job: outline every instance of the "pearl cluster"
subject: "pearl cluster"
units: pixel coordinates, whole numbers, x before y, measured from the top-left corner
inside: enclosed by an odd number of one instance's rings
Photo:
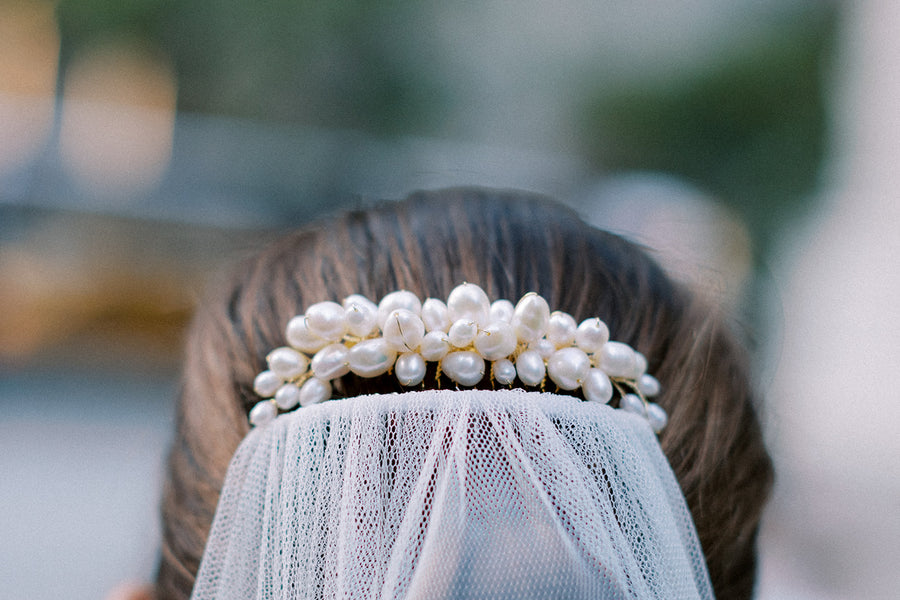
[[[545,299],[536,293],[527,293],[515,306],[508,300],[491,301],[477,284],[463,283],[451,292],[446,302],[431,297],[422,302],[415,294],[404,290],[389,293],[377,305],[362,295],[349,295],[342,303],[322,302],[310,306],[305,314],[291,318],[286,329],[287,346],[274,349],[267,357],[268,368],[255,378],[254,391],[265,400],[255,405],[248,416],[253,426],[270,422],[281,411],[314,404],[330,399],[333,380],[349,373],[366,378],[378,377],[391,371],[403,387],[420,385],[426,374],[426,362],[437,362],[437,377],[444,375],[460,386],[474,386],[482,380],[490,362],[490,377],[498,384],[511,386],[517,378],[525,387],[544,387],[548,377],[560,390],[580,390],[587,401],[608,403],[618,389],[620,408],[645,416],[658,434],[665,426],[668,416],[660,406],[645,399],[659,394],[659,381],[646,373],[647,359],[626,344],[610,340],[608,326],[598,317],[577,323],[571,315],[560,311],[551,312]]]

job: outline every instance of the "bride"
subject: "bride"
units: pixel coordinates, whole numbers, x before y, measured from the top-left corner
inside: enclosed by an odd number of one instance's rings
[[[772,483],[772,467],[763,443],[742,352],[719,317],[668,278],[646,253],[622,238],[588,227],[569,210],[544,198],[514,192],[457,189],[414,194],[405,201],[338,215],[281,239],[239,267],[201,303],[187,341],[184,376],[163,496],[163,542],[155,598],[690,598],[750,598],[754,587],[758,523]]]

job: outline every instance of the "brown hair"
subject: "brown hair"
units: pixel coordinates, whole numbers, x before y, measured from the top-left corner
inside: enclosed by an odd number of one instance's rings
[[[597,315],[607,322],[614,338],[628,343],[646,355],[650,369],[664,385],[658,401],[669,413],[669,423],[659,440],[682,488],[695,521],[717,598],[750,598],[755,580],[755,542],[761,512],[774,478],[754,408],[745,357],[720,318],[671,281],[643,251],[619,237],[587,226],[572,211],[543,198],[521,193],[470,189],[415,193],[405,201],[343,214],[284,238],[236,270],[230,280],[199,307],[187,342],[185,374],[177,410],[177,429],[170,455],[163,504],[164,537],[156,593],[161,600],[189,597],[230,458],[248,430],[247,411],[257,401],[251,385],[271,349],[284,344],[283,329],[288,320],[313,303],[360,293],[376,301],[391,290],[406,289],[419,295],[446,298],[452,288],[464,281],[480,284],[492,298],[517,299],[530,290],[545,296],[552,308],[566,311],[579,320]],[[345,395],[394,390],[393,378],[362,379],[346,375],[338,388]]]

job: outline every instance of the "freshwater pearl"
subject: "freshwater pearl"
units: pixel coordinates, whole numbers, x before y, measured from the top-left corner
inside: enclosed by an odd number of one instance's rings
[[[485,370],[485,366],[483,358],[475,352],[469,351],[458,351],[447,354],[441,361],[441,369],[449,378],[460,385],[469,386],[473,386],[482,380]]]
[[[575,342],[578,347],[587,353],[593,353],[598,352],[609,339],[609,331],[607,326],[600,318],[593,318],[584,320],[580,323],[576,331]]]
[[[311,362],[311,368],[315,377],[324,380],[329,380],[340,377],[349,372],[348,354],[348,350],[344,345],[335,343],[327,346],[315,354]]]
[[[421,302],[417,296],[411,292],[405,290],[401,290],[387,294],[381,301],[378,306],[378,316],[377,323],[384,330],[384,324],[388,317],[394,310],[401,309],[405,309],[417,315],[420,315],[422,306]]]
[[[442,331],[446,332],[451,323],[449,318],[447,305],[441,300],[434,298],[427,298],[422,305],[421,316],[425,325],[426,331]]]
[[[333,342],[340,341],[347,331],[346,313],[344,308],[336,302],[319,302],[309,307],[305,313],[307,326],[312,334],[320,338]]]
[[[383,338],[374,338],[361,341],[352,347],[348,353],[349,368],[353,373],[362,377],[374,377],[386,373],[391,367],[396,359],[397,354]]]
[[[582,384],[582,390],[586,400],[601,403],[608,403],[611,399],[613,395],[613,387],[611,381],[607,375],[599,369],[591,368],[588,373]]]
[[[633,374],[635,365],[635,351],[628,345],[620,342],[610,341],[603,346],[599,354],[599,361],[597,365],[600,368],[611,377],[617,377],[624,378],[629,377]]]
[[[311,354],[316,352],[328,344],[328,340],[319,337],[312,333],[308,327],[305,315],[300,315],[292,318],[288,324],[285,332],[288,343],[293,347],[303,352]]]
[[[440,360],[449,352],[451,347],[448,334],[443,331],[431,331],[425,335],[419,348],[419,352],[426,361],[436,361]]]
[[[351,294],[342,300],[342,305],[345,310],[354,304],[358,305],[362,308],[369,309],[373,309],[377,312],[377,305],[365,296],[361,294]]]
[[[267,370],[258,374],[254,380],[253,388],[257,395],[263,398],[269,398],[273,396],[278,389],[283,383],[283,379],[271,371]]]
[[[654,397],[658,395],[660,391],[660,384],[656,378],[647,374],[643,374],[637,381],[637,389],[646,397]]]
[[[249,414],[249,421],[254,426],[262,426],[272,421],[277,415],[277,409],[274,403],[268,400],[263,400],[265,401],[258,402],[251,410]]]
[[[490,308],[490,301],[486,293],[477,284],[465,283],[453,289],[447,299],[448,315],[451,322],[455,322],[461,319],[473,320],[479,327],[485,327],[488,323]]]
[[[394,367],[394,371],[397,378],[401,385],[406,386],[415,386],[422,382],[426,373],[426,366],[425,361],[421,355],[410,351],[399,356]]]
[[[515,365],[518,377],[526,386],[539,386],[545,377],[546,370],[544,360],[537,351],[530,349],[523,352],[517,357]]]
[[[645,415],[645,405],[643,400],[635,394],[625,394],[620,401],[620,408],[628,412],[640,415]]]
[[[564,390],[573,390],[578,388],[587,375],[591,365],[587,354],[575,347],[569,347],[558,350],[547,360],[547,371],[550,378],[558,387]]]
[[[361,377],[378,377],[392,370],[400,384],[407,387],[419,385],[427,374],[427,362],[439,362],[439,371],[460,386],[474,386],[484,379],[486,360],[491,361],[491,381],[506,387],[519,381],[527,387],[543,386],[548,376],[561,390],[581,390],[586,401],[609,403],[620,380],[634,391],[619,398],[620,409],[645,416],[657,434],[666,426],[668,418],[664,409],[643,399],[660,394],[660,383],[647,372],[647,358],[625,343],[610,341],[608,326],[599,318],[586,319],[579,324],[565,311],[550,312],[546,299],[531,291],[514,304],[506,299],[491,303],[481,286],[466,283],[454,288],[446,302],[430,297],[423,304],[415,294],[405,290],[389,293],[377,305],[358,293],[346,297],[341,304],[323,301],[310,306],[305,313],[290,320],[285,332],[289,346],[274,349],[266,358],[268,368],[253,380],[253,390],[267,401],[257,403],[250,412],[250,422],[259,426],[277,417],[278,412],[327,400],[333,393],[331,381],[351,371]],[[295,382],[305,379],[302,387]]]
[[[384,338],[393,349],[399,352],[409,352],[414,351],[420,346],[425,334],[425,326],[421,318],[416,314],[406,309],[396,309],[389,315],[382,328]]]
[[[514,313],[515,308],[511,301],[505,299],[501,299],[493,302],[490,307],[489,316],[489,322],[500,322],[511,323]]]
[[[283,380],[289,380],[299,376],[306,372],[310,362],[307,356],[289,347],[281,347],[270,352],[266,359],[269,367],[269,370]]]
[[[508,356],[513,353],[517,344],[517,340],[511,324],[500,322],[490,323],[486,328],[479,331],[476,336],[474,342],[475,347],[479,354],[487,360],[494,361]]]
[[[557,350],[556,346],[546,338],[541,338],[541,339],[534,341],[529,344],[529,349],[536,350],[541,357],[546,360]]]
[[[534,292],[530,292],[521,298],[515,308],[512,323],[519,342],[527,343],[540,338],[546,333],[550,314],[549,307],[545,299]]]
[[[567,313],[560,311],[555,311],[550,314],[546,338],[558,348],[569,346],[574,342],[577,328],[576,320]]]
[[[378,324],[378,308],[373,302],[363,296],[358,294],[354,294],[344,299],[343,306],[348,327],[348,331],[353,335],[360,338],[364,338],[372,334]]]
[[[283,410],[289,410],[293,408],[298,404],[300,395],[300,390],[298,386],[294,384],[289,383],[280,387],[275,394],[274,399],[279,408]]]
[[[509,385],[514,382],[516,375],[516,369],[514,364],[508,358],[502,358],[502,359],[494,361],[492,365],[492,375],[496,382],[502,385]]]
[[[646,357],[640,352],[635,352],[635,363],[634,370],[630,378],[637,380],[644,374],[645,374],[648,366]]]
[[[649,403],[646,408],[647,418],[651,426],[655,433],[660,433],[665,427],[668,421],[668,416],[664,409],[659,405],[655,403]]]
[[[477,333],[477,326],[475,322],[467,319],[461,319],[454,322],[451,326],[448,334],[451,345],[458,348],[464,348],[472,344]]]
[[[332,387],[329,381],[322,380],[317,377],[313,377],[306,381],[300,389],[299,404],[304,407],[322,402],[330,398],[332,391]]]

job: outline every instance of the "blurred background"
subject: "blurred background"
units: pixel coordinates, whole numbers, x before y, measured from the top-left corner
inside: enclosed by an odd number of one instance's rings
[[[170,431],[185,325],[206,283],[229,264],[288,230],[336,208],[401,197],[416,189],[472,184],[542,191],[573,205],[588,220],[647,244],[674,275],[727,310],[753,350],[767,431],[779,472],[778,487],[763,527],[760,599],[895,598],[900,585],[900,407],[898,387],[885,381],[900,360],[899,205],[895,198],[900,148],[900,4],[891,0],[682,0],[580,0],[459,3],[408,0],[250,3],[233,0],[0,0],[0,499],[0,598],[101,598],[122,581],[149,581],[157,559],[159,478]]]

